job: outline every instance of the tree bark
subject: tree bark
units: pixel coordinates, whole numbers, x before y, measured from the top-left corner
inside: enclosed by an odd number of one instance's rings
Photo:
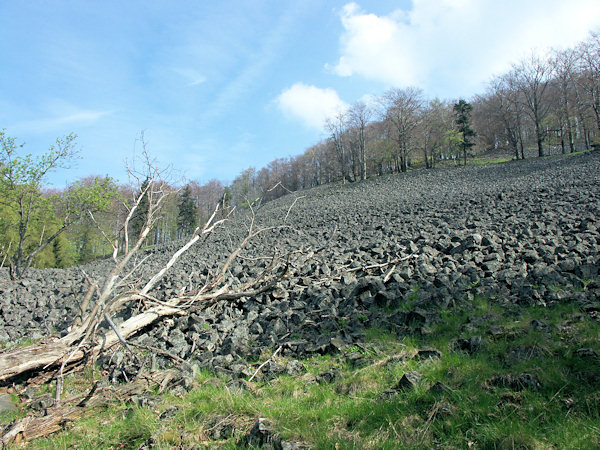
[[[59,340],[43,344],[38,344],[22,348],[0,355],[0,382],[18,375],[48,367],[52,367],[62,363],[63,358],[69,358],[69,364],[79,361],[88,354],[112,347],[119,342],[118,336],[111,330],[107,331],[102,338],[95,341],[91,348],[86,349],[74,347],[74,343],[82,336],[85,326],[78,328]],[[175,307],[178,301],[172,301],[166,304],[153,307],[145,312],[132,317],[118,326],[119,334],[125,338],[130,336],[161,317],[186,313]]]

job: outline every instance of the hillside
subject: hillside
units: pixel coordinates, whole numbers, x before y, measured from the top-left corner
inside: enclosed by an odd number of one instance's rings
[[[327,246],[299,272],[266,293],[232,302],[223,301],[197,308],[193,313],[160,321],[129,340],[141,347],[159,349],[141,354],[143,363],[158,369],[185,360],[182,382],[174,390],[181,400],[153,398],[151,406],[140,401],[126,421],[169,410],[174,413],[132,436],[131,447],[144,442],[170,446],[160,422],[171,420],[182,446],[240,443],[257,416],[268,417],[284,441],[273,438],[276,445],[372,447],[456,445],[492,448],[564,446],[582,438],[599,440],[597,427],[600,371],[598,333],[600,246],[600,152],[480,166],[458,167],[386,176],[359,183],[326,185],[284,197],[256,209],[253,228],[274,227],[255,238],[229,270],[234,287],[261,273],[272,253]],[[1,273],[0,338],[6,347],[24,338],[35,339],[68,326],[87,287],[80,268],[64,270],[33,270],[29,279],[13,284]],[[244,239],[252,216],[240,213],[209,239],[186,253],[151,295],[158,300],[199,285]],[[98,360],[106,383],[118,384],[136,375],[139,363],[119,348]],[[176,243],[148,250],[134,277],[149,278],[181,244]],[[108,260],[81,268],[93,277],[107,269]],[[187,436],[187,420],[192,420],[202,438],[197,443]],[[212,396],[214,409],[193,410]],[[277,355],[248,382],[258,367],[277,350]],[[209,433],[227,423],[229,432]],[[58,442],[71,443],[68,433]],[[548,410],[548,423],[539,419]],[[132,312],[123,311],[120,321]]]

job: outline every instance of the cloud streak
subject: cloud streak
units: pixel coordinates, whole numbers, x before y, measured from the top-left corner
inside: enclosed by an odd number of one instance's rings
[[[267,33],[261,43],[257,52],[246,57],[246,60],[238,74],[234,77],[223,87],[202,118],[202,122],[219,119],[238,103],[241,97],[246,96],[253,92],[263,75],[281,55],[285,42],[291,34],[299,18],[307,7],[301,2],[285,11],[278,19],[275,26]]]
[[[112,111],[98,111],[82,109],[56,116],[37,119],[21,122],[11,125],[11,131],[18,133],[23,131],[43,133],[48,132],[57,131],[61,128],[75,126],[80,126],[91,125],[97,122],[104,117],[112,113]]]

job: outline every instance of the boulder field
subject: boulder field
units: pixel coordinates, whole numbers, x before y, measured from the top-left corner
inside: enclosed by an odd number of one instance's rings
[[[246,235],[251,222],[254,229],[270,228],[253,239],[230,268],[228,275],[232,289],[261,274],[273,253],[327,246],[294,276],[279,283],[274,289],[254,297],[199,306],[185,315],[167,318],[142,330],[129,340],[143,347],[164,350],[147,354],[148,363],[163,367],[180,358],[192,364],[237,377],[249,377],[248,360],[255,360],[264,352],[280,349],[283,355],[295,358],[338,351],[362,343],[367,329],[377,327],[401,334],[427,333],[429,324],[441,320],[439,312],[448,308],[466,308],[476,297],[484,297],[510,309],[525,305],[575,302],[586,311],[600,311],[600,151],[579,155],[554,157],[482,166],[442,168],[381,177],[354,184],[332,184],[288,195],[253,210],[240,212],[214,234],[185,253],[151,294],[159,300],[200,287]],[[5,268],[0,274],[0,342],[13,343],[26,339],[37,339],[68,327],[79,311],[78,305],[88,288],[84,272],[97,280],[110,268],[110,259],[71,269],[32,270],[26,280],[9,282]],[[132,281],[150,278],[184,242],[144,250]],[[126,352],[120,346],[100,361],[116,379],[136,370]],[[294,369],[273,363],[264,370],[266,377]],[[114,319],[122,320],[144,305],[131,305]]]

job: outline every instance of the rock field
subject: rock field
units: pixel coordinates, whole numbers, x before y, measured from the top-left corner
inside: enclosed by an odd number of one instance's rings
[[[238,377],[249,377],[247,360],[254,360],[264,351],[282,347],[281,354],[296,358],[337,351],[362,342],[366,328],[383,327],[399,334],[426,333],[428,324],[439,320],[439,311],[450,306],[459,308],[480,295],[513,309],[523,305],[577,302],[581,307],[600,311],[600,152],[573,156],[538,159],[492,165],[430,170],[383,177],[349,185],[333,184],[286,196],[257,209],[255,227],[286,225],[258,236],[230,269],[233,286],[259,274],[267,262],[255,257],[272,255],[272,249],[287,250],[329,245],[296,276],[282,283],[273,291],[233,303],[223,301],[184,316],[164,319],[130,339],[135,343],[161,349],[197,365]],[[27,280],[9,282],[5,268],[0,274],[0,342],[17,342],[25,338],[35,339],[66,328],[78,313],[78,303],[88,289],[81,270],[32,270]],[[227,226],[185,254],[152,294],[161,300],[197,285],[231,252],[245,235],[250,217],[240,213]],[[148,257],[138,272],[142,278],[151,276],[181,244],[175,243],[146,251]],[[127,372],[127,355],[119,348],[102,362],[118,377]],[[82,267],[90,276],[97,277],[109,268],[108,260]],[[294,370],[293,364],[286,367],[273,363],[264,371],[267,376]],[[165,366],[172,362],[156,352],[148,356],[156,366]]]

